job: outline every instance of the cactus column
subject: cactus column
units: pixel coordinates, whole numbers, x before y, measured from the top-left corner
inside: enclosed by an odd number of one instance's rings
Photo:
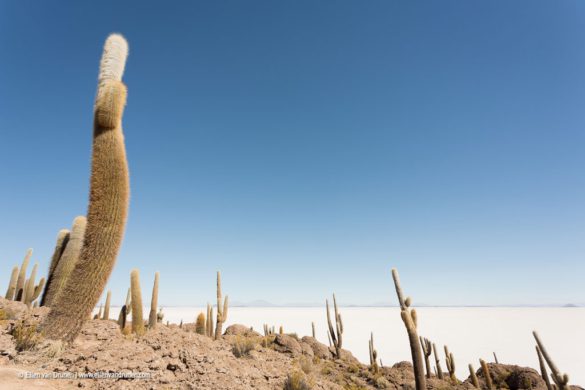
[[[121,122],[126,99],[126,87],[121,81],[128,50],[126,41],[121,35],[111,34],[106,41],[100,67],[97,96],[94,108],[94,123],[91,178],[87,225],[82,249],[77,263],[58,302],[52,309],[43,326],[45,335],[50,338],[71,341],[76,337],[102,294],[113,268],[122,242],[127,216],[129,193],[129,177]]]
[[[405,300],[400,284],[399,276],[396,269],[392,269],[392,274],[398,299],[401,310],[401,316],[406,328],[411,349],[415,378],[416,390],[426,390],[426,380],[424,370],[421,348],[419,342],[419,337],[417,331],[417,319],[416,310],[410,308],[410,299],[408,296]]]

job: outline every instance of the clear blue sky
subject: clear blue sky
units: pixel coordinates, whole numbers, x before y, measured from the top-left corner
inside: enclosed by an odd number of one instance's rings
[[[417,302],[435,304],[585,303],[585,2],[529,1],[444,1],[424,2],[352,1],[64,2],[0,1],[0,261],[3,292],[13,264],[20,263],[27,247],[35,248],[35,260],[46,270],[58,230],[69,226],[75,216],[86,213],[94,96],[102,45],[109,32],[120,32],[129,40],[130,52],[125,77],[129,92],[124,124],[131,175],[131,206],[124,244],[109,284],[116,302],[123,300],[132,267],[141,269],[144,298],[148,302],[154,271],[161,271],[160,303],[187,305],[214,301],[214,270],[223,270],[224,290],[233,301],[320,302],[334,290],[342,303],[396,302],[389,268],[398,267],[406,292]]]

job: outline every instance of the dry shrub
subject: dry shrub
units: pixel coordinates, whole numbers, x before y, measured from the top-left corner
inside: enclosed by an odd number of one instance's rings
[[[304,376],[301,372],[296,371],[292,373],[288,374],[284,384],[283,390],[312,390],[312,385]]]
[[[309,375],[313,370],[314,366],[311,358],[304,356],[299,359],[299,365],[301,369],[305,374]]]
[[[12,330],[11,335],[14,337],[16,345],[16,350],[20,352],[34,348],[38,343],[42,341],[43,337],[37,330],[38,327],[37,324],[28,324],[23,320],[18,321]]]
[[[235,340],[232,343],[232,351],[234,355],[239,358],[241,357],[248,356],[251,351],[255,349],[256,345],[256,341],[252,338],[249,338],[241,336],[236,336]]]

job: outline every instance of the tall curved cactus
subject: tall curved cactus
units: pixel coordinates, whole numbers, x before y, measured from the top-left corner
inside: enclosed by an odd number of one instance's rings
[[[44,334],[49,338],[71,341],[77,336],[103,292],[113,268],[122,242],[127,216],[129,193],[129,177],[122,128],[122,116],[126,100],[126,87],[121,81],[128,50],[127,42],[121,35],[111,34],[106,41],[100,65],[98,88],[94,109],[94,123],[89,205],[87,215],[87,224],[84,241],[78,261],[59,299],[53,306],[43,326]]]
[[[411,349],[415,378],[416,390],[426,390],[426,382],[421,347],[419,343],[419,337],[417,331],[417,317],[416,310],[410,308],[410,297],[404,298],[400,283],[398,272],[396,269],[392,269],[392,275],[401,311],[401,316],[406,328]]]

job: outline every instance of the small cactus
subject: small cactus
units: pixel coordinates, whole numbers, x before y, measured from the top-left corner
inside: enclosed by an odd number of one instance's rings
[[[205,314],[202,312],[197,316],[196,320],[196,324],[195,331],[197,334],[204,335],[206,334],[206,321]]]
[[[31,297],[31,301],[34,301],[37,303],[35,300],[40,296],[40,294],[44,287],[46,282],[44,281],[47,280],[43,277],[42,277],[39,282],[37,286],[35,286],[32,298]]]
[[[437,377],[442,380],[443,378],[443,372],[441,367],[439,355],[438,355],[435,343],[433,343],[432,348],[433,346],[433,351],[434,355],[436,372]]]
[[[446,363],[447,369],[449,373],[451,381],[455,383],[457,382],[457,377],[456,379],[455,373],[456,367],[453,355],[452,353],[448,351],[448,348],[445,344],[444,348]]]
[[[158,312],[157,315],[157,323],[162,323],[162,322],[164,318],[163,308],[161,307]]]
[[[141,293],[139,276],[139,272],[136,268],[131,271],[131,294],[132,316],[132,332],[139,336],[141,336],[144,332],[144,327],[142,311],[142,300]]]
[[[216,341],[222,334],[222,328],[227,318],[228,310],[228,296],[226,296],[222,303],[221,280],[221,275],[219,271],[217,273],[217,311],[216,320],[215,337]]]
[[[377,374],[378,372],[377,355],[377,351],[374,346],[373,332],[371,332],[371,336],[369,342],[369,349],[370,367],[374,374]]]
[[[60,294],[62,294],[66,284],[78,260],[83,243],[86,226],[86,217],[79,216],[74,219],[70,235],[66,246],[56,265],[54,270],[51,275],[51,284],[46,294],[45,305],[51,307],[58,301]]]
[[[97,316],[96,320],[97,319],[99,320],[102,319],[103,313],[103,305],[100,304],[99,310]]]
[[[22,264],[20,268],[19,273],[17,280],[14,301],[21,301],[24,293],[24,287],[26,279],[26,272],[33,252],[32,248],[28,249]]]
[[[32,303],[35,287],[35,283],[38,266],[38,263],[35,263],[31,272],[31,274],[29,278],[25,284],[25,289],[24,293],[22,297],[22,302],[26,304],[29,308],[32,307]]]
[[[19,267],[18,266],[14,266],[12,270],[10,279],[7,291],[5,297],[5,299],[9,300],[13,300],[15,295],[16,288],[19,271]]]
[[[125,303],[122,307],[119,314],[118,319],[118,326],[119,324],[121,330],[123,331],[125,329],[126,325],[127,316],[131,311],[131,289],[128,289]]]
[[[494,360],[495,363],[498,364],[499,364],[499,362],[497,356],[495,352],[493,352]]]
[[[44,306],[46,303],[47,294],[50,289],[53,282],[54,272],[70,238],[70,231],[67,229],[63,229],[59,231],[57,236],[56,243],[49,267],[46,285],[41,299],[40,306]]]
[[[211,338],[215,337],[214,336],[213,321],[213,308],[208,302],[207,307],[207,316],[206,331],[206,335]]]
[[[108,289],[107,293],[105,306],[102,318],[104,320],[109,320],[110,316],[109,314],[110,312],[111,295],[111,291],[109,290]]]
[[[568,384],[569,378],[567,374],[561,374],[550,356],[545,348],[538,335],[536,331],[533,331],[533,335],[541,352],[551,371],[551,376],[554,382],[558,388],[558,390],[567,390],[570,388]]]
[[[471,363],[468,366],[470,374],[471,381],[474,387],[479,388],[481,388],[475,371]]]
[[[392,269],[392,274],[401,310],[401,316],[406,328],[411,349],[411,354],[413,362],[416,390],[426,390],[426,381],[423,364],[422,353],[419,342],[419,339],[417,331],[417,317],[416,310],[410,308],[411,299],[408,296],[405,300],[400,284],[399,276],[396,269]]]
[[[341,358],[342,340],[343,328],[343,324],[341,315],[338,310],[335,294],[333,294],[334,310],[335,320],[336,326],[334,329],[331,319],[329,305],[328,300],[326,300],[326,308],[328,327],[330,342],[334,346],[336,358]]]
[[[420,342],[423,353],[425,357],[425,362],[427,374],[427,378],[431,379],[431,371],[430,358],[432,351],[432,346],[430,340],[421,336],[420,338]]]
[[[312,336],[315,340],[316,339],[316,335],[315,326],[314,322],[311,322],[312,330]]]
[[[538,348],[538,344],[535,348],[536,348],[537,355],[539,360],[539,364],[541,372],[541,375],[546,384],[547,390],[554,390],[552,385],[551,385],[546,366],[546,364],[543,357],[539,347]]]
[[[155,272],[155,276],[153,286],[151,303],[151,307],[149,315],[149,324],[148,326],[150,330],[156,328],[157,322],[157,314],[158,298],[159,276],[159,272]]]
[[[482,368],[482,372],[486,382],[487,389],[489,390],[493,390],[494,388],[489,368],[488,364],[482,359],[480,359],[480,364]]]

